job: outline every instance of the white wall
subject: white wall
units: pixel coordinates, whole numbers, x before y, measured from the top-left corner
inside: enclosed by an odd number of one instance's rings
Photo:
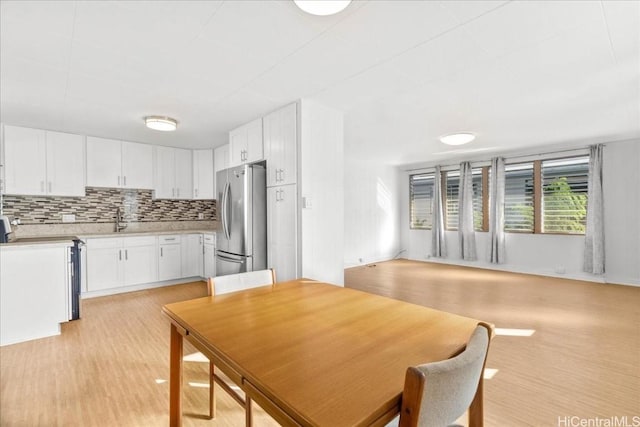
[[[621,143],[615,143],[607,144],[604,151],[603,168],[603,187],[605,206],[605,244],[606,256],[605,273],[607,281],[613,283],[632,284],[640,287],[640,140]]]
[[[362,161],[357,154],[345,155],[345,250],[344,263],[346,268],[358,265],[394,258],[400,251],[400,198],[398,193],[400,178],[400,171],[395,167],[379,165],[370,162]]]
[[[430,259],[431,261],[544,275],[640,286],[640,141],[608,143],[605,148],[603,175],[605,198],[605,225],[607,260],[605,277],[588,274],[582,271],[584,248],[584,237],[564,235],[539,235],[512,233],[506,233],[506,263],[499,265],[488,263],[488,233],[476,233],[478,261],[470,262],[461,260],[458,254],[458,243],[457,232],[446,232],[446,238],[448,257],[443,259]],[[427,260],[431,250],[431,230],[409,230],[409,211],[408,174],[403,172],[400,191],[402,242],[402,247],[407,249],[407,259]]]
[[[301,252],[302,277],[310,278],[340,285],[344,285],[344,271],[343,267],[344,247],[344,192],[343,149],[344,144],[343,113],[308,100],[301,100],[300,105],[300,164],[301,170],[300,193],[302,198],[300,202]],[[308,203],[306,207],[302,204],[305,199]]]

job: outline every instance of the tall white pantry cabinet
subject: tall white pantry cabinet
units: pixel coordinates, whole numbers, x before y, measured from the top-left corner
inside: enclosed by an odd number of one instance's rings
[[[297,207],[298,192],[297,181],[297,104],[291,104],[287,106],[269,114],[263,118],[263,132],[264,152],[267,163],[267,209],[268,223],[267,236],[268,240],[267,255],[269,266],[275,269],[278,280],[289,280],[299,277],[299,257],[297,239],[298,234]]]
[[[343,242],[344,227],[343,172],[343,113],[306,100],[288,105],[263,117],[264,156],[267,162],[268,264],[275,269],[278,281],[301,277],[306,277],[340,285],[344,283]]]

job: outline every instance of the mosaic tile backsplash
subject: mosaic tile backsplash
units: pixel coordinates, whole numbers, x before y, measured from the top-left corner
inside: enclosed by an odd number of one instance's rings
[[[86,197],[52,197],[30,196],[4,196],[3,205],[4,214],[14,218],[19,218],[23,224],[57,224],[62,223],[62,214],[75,214],[75,223],[101,223],[114,222],[117,208],[120,208],[125,222],[191,221],[200,220],[216,220],[216,200],[180,200],[152,199],[152,190],[115,189],[86,187]]]

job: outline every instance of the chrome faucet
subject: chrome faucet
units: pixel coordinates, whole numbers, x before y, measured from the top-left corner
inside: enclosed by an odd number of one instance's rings
[[[127,228],[128,224],[122,224],[123,220],[122,213],[120,207],[118,207],[116,211],[115,226],[115,232],[119,232]]]

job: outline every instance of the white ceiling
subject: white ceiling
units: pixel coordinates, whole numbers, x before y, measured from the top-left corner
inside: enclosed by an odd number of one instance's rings
[[[227,142],[227,131],[299,98],[309,98],[344,111],[346,153],[391,164],[404,164],[454,158],[462,154],[499,152],[557,144],[582,144],[640,138],[640,1],[355,1],[340,15],[320,18],[303,13],[289,0],[253,1],[0,1],[0,120],[5,123],[165,145],[195,148],[219,146]],[[144,128],[141,117],[155,114],[176,117],[181,123],[176,133],[162,133]],[[477,141],[457,151],[438,142],[438,135],[461,130],[476,132]]]

